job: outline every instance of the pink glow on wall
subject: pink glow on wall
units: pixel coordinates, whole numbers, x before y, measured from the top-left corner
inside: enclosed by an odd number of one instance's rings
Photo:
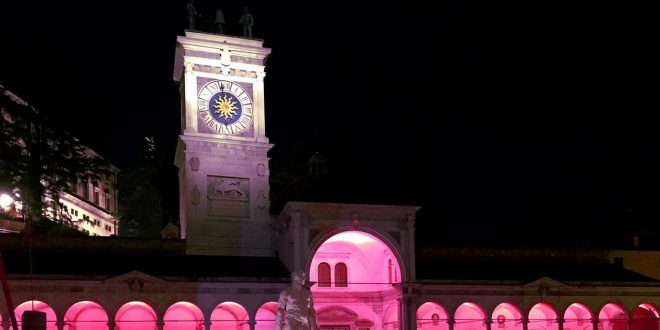
[[[164,330],[199,330],[204,329],[204,317],[201,310],[195,305],[189,302],[178,302],[170,306],[164,314]]]
[[[308,276],[311,282],[319,283],[319,268],[325,276],[321,280],[327,286],[312,285],[311,290],[315,298],[315,305],[320,325],[329,326],[362,324],[362,328],[385,329],[397,329],[401,328],[400,311],[401,286],[395,285],[401,281],[401,267],[398,258],[386,243],[374,235],[365,232],[352,230],[339,233],[330,237],[319,246],[312,257]],[[376,295],[383,298],[377,305],[365,302]]]
[[[633,312],[633,320],[631,328],[633,330],[659,330],[659,324],[660,315],[657,308],[650,304],[644,303],[637,306]]]
[[[28,311],[35,311],[42,312],[46,313],[46,317],[47,325],[46,330],[57,330],[56,322],[57,320],[54,310],[47,304],[40,301],[35,300],[25,302],[17,306],[14,310],[16,318],[17,323],[20,327],[21,324],[23,312]]]
[[[486,329],[485,314],[480,306],[474,303],[470,302],[466,302],[459,306],[454,314],[454,330],[473,330]]]
[[[591,311],[588,307],[583,304],[579,303],[574,303],[568,306],[564,314],[564,319],[563,330],[593,330],[593,315]]]
[[[249,329],[249,318],[246,309],[241,305],[234,302],[224,302],[217,306],[216,306],[211,315],[211,330],[234,330]]]
[[[157,328],[156,324],[157,316],[153,309],[146,303],[138,301],[133,301],[127,303],[120,307],[115,316],[115,330],[156,330]]]
[[[276,314],[278,306],[277,302],[267,302],[260,307],[256,314],[255,319],[255,330],[271,330],[275,329]]]
[[[445,310],[439,304],[432,302],[426,302],[420,306],[417,310],[416,315],[417,325],[417,329],[426,330],[448,330],[448,321],[447,323],[448,316]]]
[[[72,305],[66,312],[64,318],[65,325],[64,326],[64,330],[91,330],[108,329],[107,322],[108,324],[108,316],[105,310],[97,303],[89,301],[82,301]]]
[[[616,303],[608,303],[603,307],[599,313],[599,319],[598,330],[628,330],[628,315],[624,308],[620,305]]]
[[[522,313],[518,307],[510,303],[502,303],[495,307],[491,317],[492,321],[491,329],[522,330],[523,326],[522,317]]]
[[[529,313],[528,318],[528,330],[558,330],[557,314],[554,308],[550,304],[546,303],[538,303],[532,307]]]
[[[319,282],[318,271],[320,264],[326,263],[330,266],[331,282],[330,286],[326,288],[321,288],[317,285],[312,286],[312,291],[324,290],[329,291],[337,290],[338,285],[342,291],[351,291],[372,292],[392,289],[392,283],[400,283],[401,275],[401,268],[396,257],[388,245],[369,233],[357,231],[347,231],[334,235],[321,244],[314,255],[309,272],[309,281]],[[346,274],[347,285],[342,287],[342,278],[336,279],[337,274]]]

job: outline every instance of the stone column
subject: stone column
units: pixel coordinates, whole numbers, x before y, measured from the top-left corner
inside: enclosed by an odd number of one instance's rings
[[[253,86],[253,96],[254,116],[255,114],[254,123],[255,135],[258,140],[256,142],[268,142],[265,138],[265,109],[264,86],[264,80],[266,73],[262,71],[258,71],[256,74],[257,78]]]
[[[164,324],[166,323],[162,320],[158,320],[156,323],[157,325],[157,329],[159,330],[163,330],[164,328]]]
[[[447,315],[448,330],[454,330],[454,316],[452,315]]]
[[[108,326],[108,330],[113,330],[115,329],[115,325],[116,325],[114,320],[110,319],[107,324]]]
[[[492,328],[492,317],[488,316],[486,316],[485,319],[486,330],[491,330]]]
[[[184,104],[185,122],[184,132],[197,132],[196,110],[197,108],[196,102],[197,96],[197,82],[193,71],[194,65],[190,60],[185,59],[184,55],[184,94],[185,100]]]
[[[558,330],[563,330],[564,324],[564,320],[563,316],[558,316],[557,318],[558,326]]]

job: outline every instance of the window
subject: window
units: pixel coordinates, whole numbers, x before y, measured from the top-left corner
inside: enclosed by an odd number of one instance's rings
[[[346,264],[342,263],[339,263],[335,265],[335,286],[338,287],[347,287],[347,268]]]
[[[330,287],[331,279],[330,266],[329,264],[324,262],[325,263],[320,263],[318,266],[318,287]]]
[[[89,200],[89,184],[86,180],[82,185],[82,195],[83,199],[88,200]]]
[[[98,188],[94,188],[94,203],[97,205],[99,205],[100,199],[100,193]]]

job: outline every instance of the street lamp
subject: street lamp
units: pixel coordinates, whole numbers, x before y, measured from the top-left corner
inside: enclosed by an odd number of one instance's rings
[[[1,207],[6,210],[10,209],[11,206],[14,201],[14,200],[9,194],[3,193],[1,194],[0,195],[0,207]]]

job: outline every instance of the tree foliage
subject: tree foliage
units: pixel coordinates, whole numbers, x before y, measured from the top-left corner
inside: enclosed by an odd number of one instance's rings
[[[0,175],[16,193],[15,198],[22,202],[26,218],[32,221],[38,221],[44,217],[49,218],[55,216],[44,203],[49,196],[56,204],[59,195],[80,179],[100,180],[110,173],[110,165],[64,129],[53,125],[33,107],[0,85]],[[57,207],[53,207],[53,212],[57,212]]]

